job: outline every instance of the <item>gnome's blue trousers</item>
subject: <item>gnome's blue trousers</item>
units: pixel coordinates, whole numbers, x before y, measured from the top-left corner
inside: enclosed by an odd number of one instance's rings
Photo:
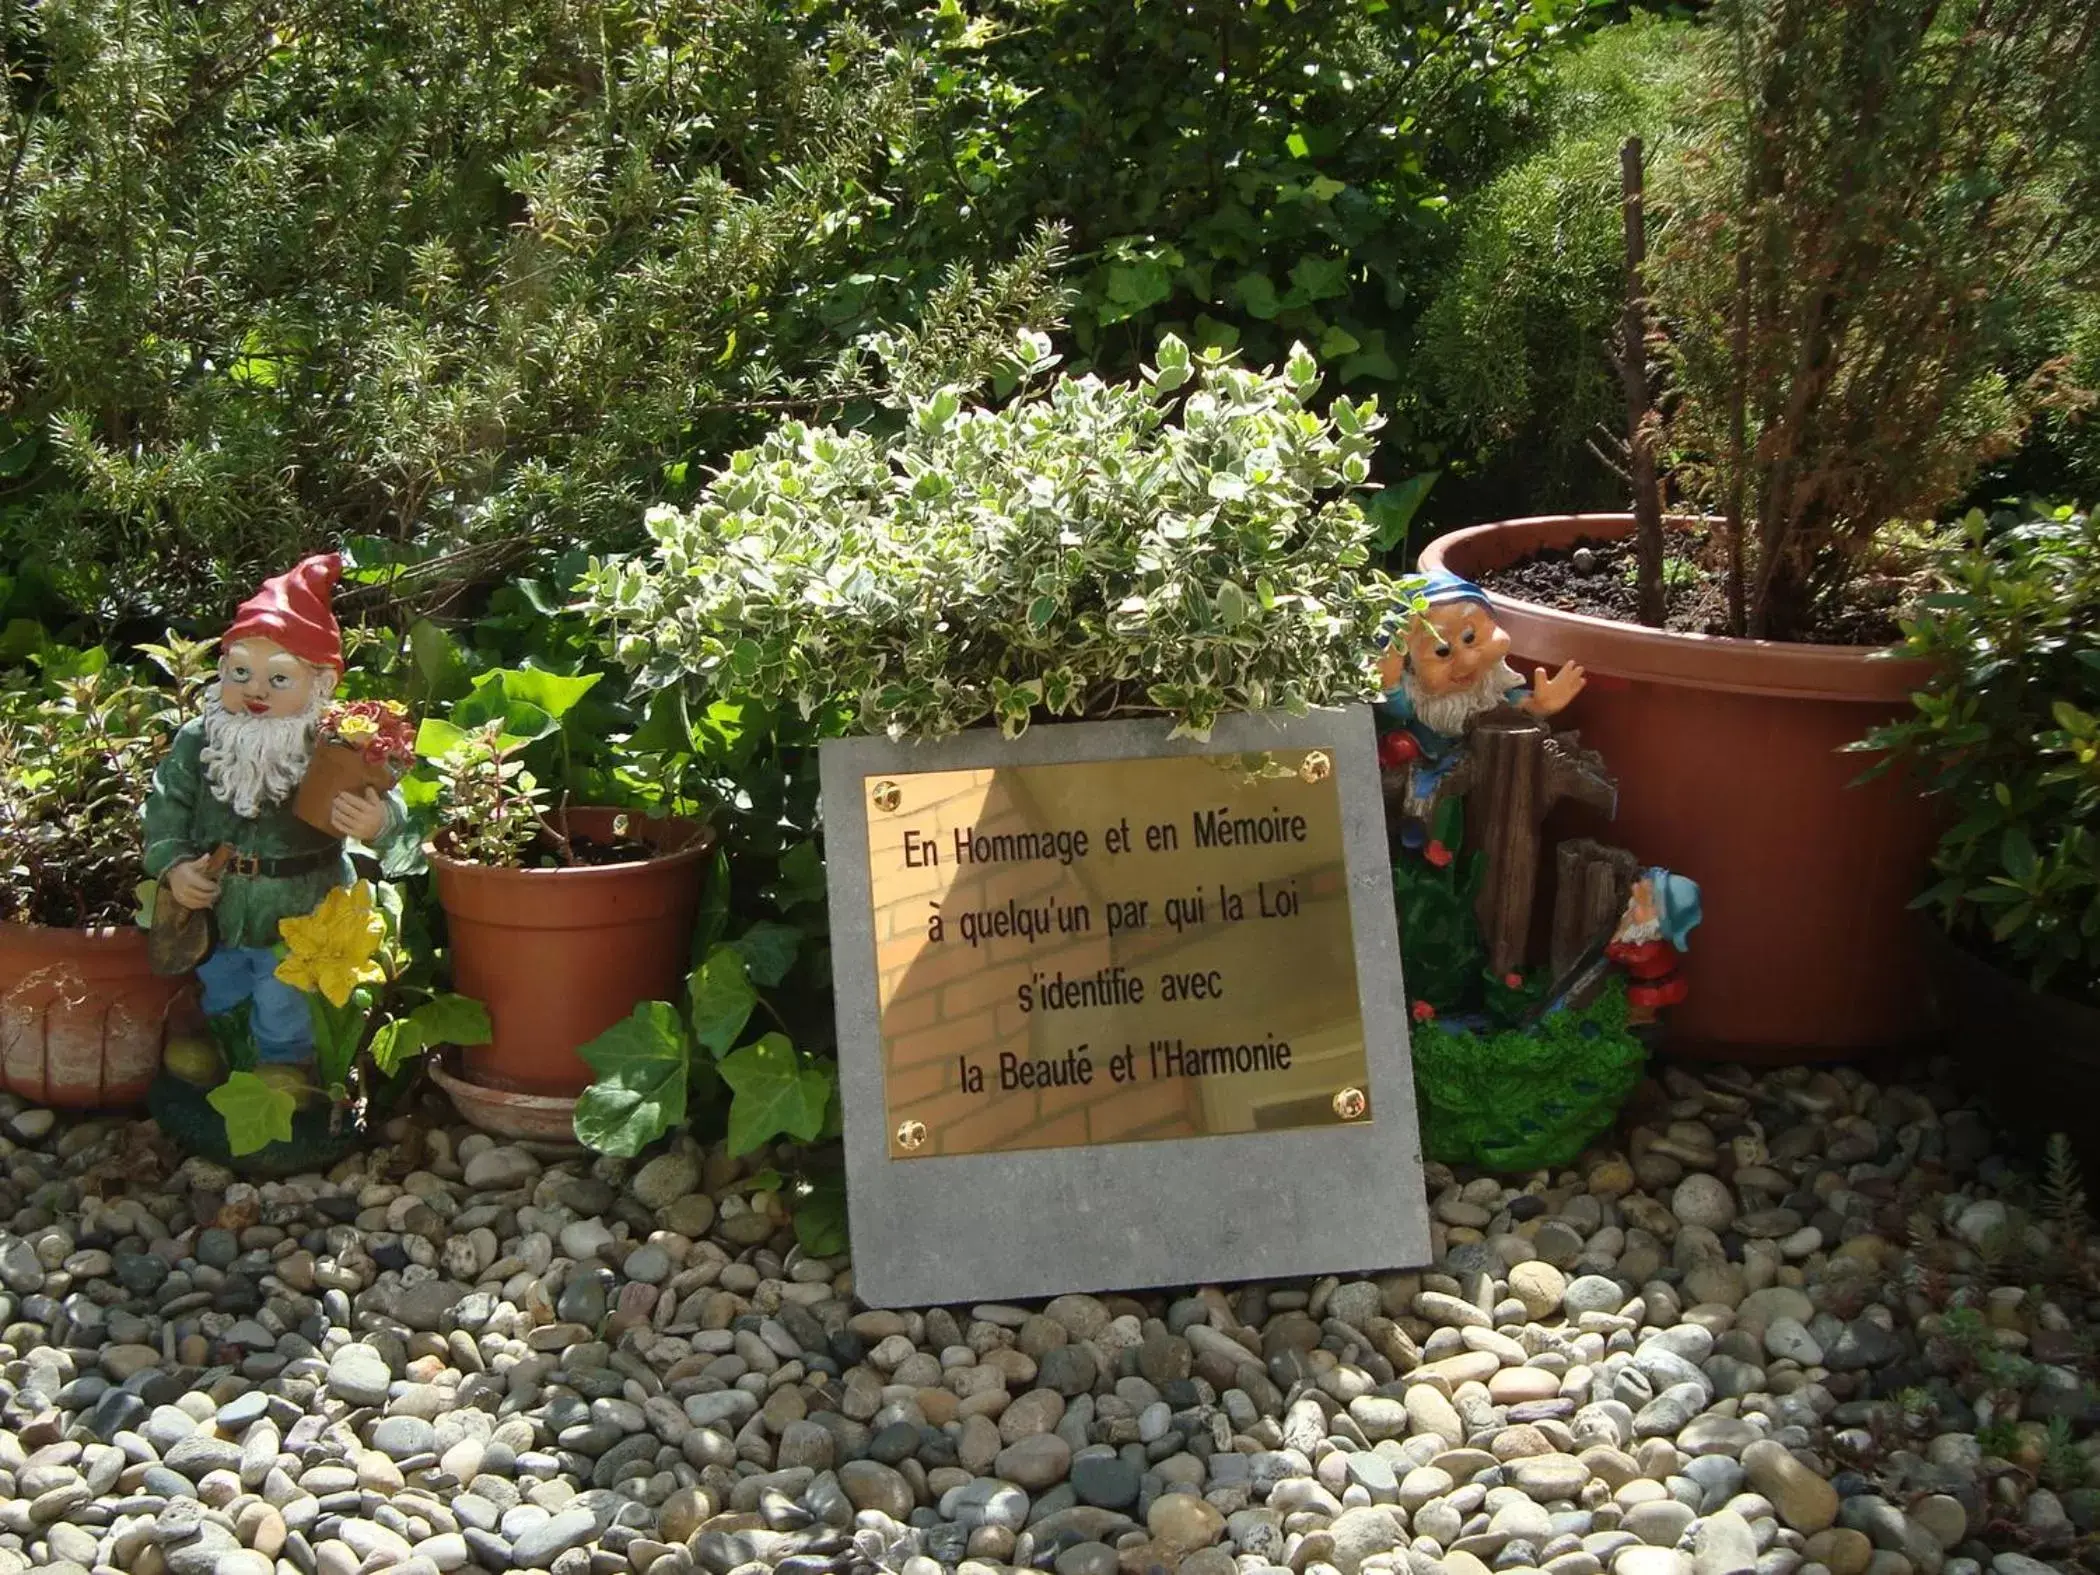
[[[225,947],[215,950],[196,970],[202,988],[202,1009],[208,1017],[230,1012],[244,1000],[252,1000],[250,1023],[260,1062],[281,1064],[307,1061],[315,1055],[312,1025],[307,995],[274,977],[278,959],[274,949]]]

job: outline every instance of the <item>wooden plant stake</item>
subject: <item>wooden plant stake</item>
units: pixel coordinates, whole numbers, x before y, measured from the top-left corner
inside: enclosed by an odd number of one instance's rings
[[[1626,273],[1620,343],[1613,355],[1625,398],[1627,430],[1627,477],[1631,484],[1635,518],[1640,622],[1656,628],[1665,622],[1663,520],[1657,462],[1660,422],[1647,375],[1648,310],[1644,273],[1646,261],[1642,142],[1633,136],[1621,148],[1622,208]]]

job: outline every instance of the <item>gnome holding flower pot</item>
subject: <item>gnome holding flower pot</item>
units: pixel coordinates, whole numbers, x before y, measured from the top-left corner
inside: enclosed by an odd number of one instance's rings
[[[339,556],[312,556],[266,583],[238,611],[220,641],[219,681],[206,690],[202,714],[179,728],[144,806],[146,872],[161,883],[158,901],[182,911],[165,917],[216,931],[207,956],[196,966],[205,1014],[216,1017],[251,1002],[250,1026],[261,1063],[295,1065],[312,1060],[314,1040],[307,995],[277,977],[280,921],[309,915],[329,892],[356,879],[342,839],[375,847],[407,827],[400,795],[370,786],[336,793],[327,807],[325,832],[293,808],[315,750],[320,724],[344,668],[340,633],[330,598],[342,570]]]

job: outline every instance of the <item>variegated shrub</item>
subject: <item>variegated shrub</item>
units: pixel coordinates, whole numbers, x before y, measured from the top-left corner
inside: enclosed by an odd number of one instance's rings
[[[931,738],[994,721],[1010,736],[1043,718],[1162,714],[1201,737],[1223,712],[1302,709],[1372,696],[1372,636],[1403,590],[1373,567],[1369,528],[1358,504],[1380,418],[1373,401],[1338,398],[1323,415],[1311,407],[1320,371],[1301,347],[1279,374],[1249,371],[1166,338],[1138,385],[1065,375],[1000,409],[972,408],[949,390],[917,403],[893,436],[788,423],[734,457],[693,509],[652,513],[653,553],[594,564],[582,587],[589,608],[609,623],[618,657],[663,684],[686,680],[700,697],[795,705],[806,716],[844,704],[867,731]],[[1022,360],[1040,374],[1055,363],[1045,341],[1027,336]]]

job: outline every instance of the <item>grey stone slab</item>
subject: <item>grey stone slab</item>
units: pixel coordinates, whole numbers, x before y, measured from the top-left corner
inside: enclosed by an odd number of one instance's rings
[[[867,737],[825,743],[821,766],[853,1255],[858,1295],[875,1307],[966,1302],[1099,1290],[1380,1270],[1423,1264],[1431,1255],[1385,820],[1370,709],[1355,706],[1297,717],[1235,716],[1222,719],[1208,741],[1169,740],[1167,724],[1143,721],[1036,726],[1016,741],[985,730],[920,745]],[[895,1160],[890,1157],[867,849],[869,780],[885,774],[1303,748],[1327,749],[1335,762],[1373,1120],[1363,1125]]]

